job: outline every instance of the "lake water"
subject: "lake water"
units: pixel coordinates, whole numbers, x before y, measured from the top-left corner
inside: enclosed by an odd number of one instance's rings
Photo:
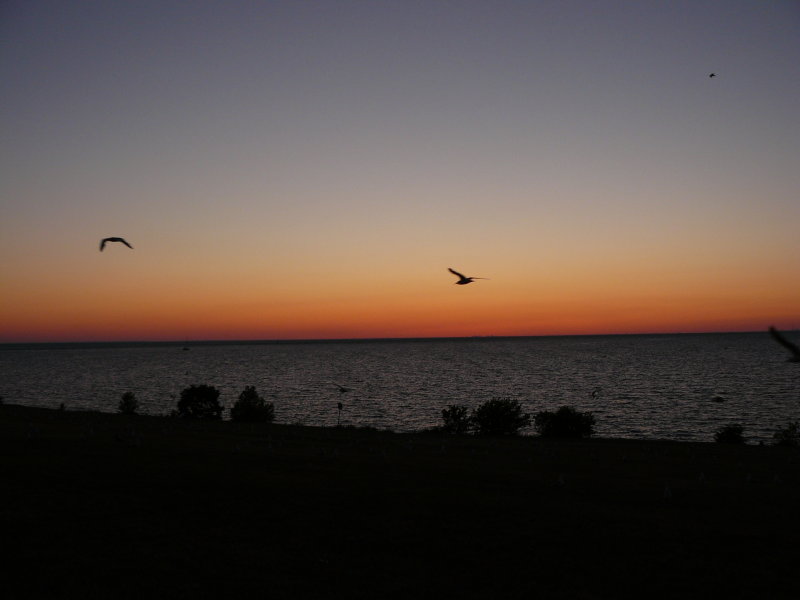
[[[342,423],[402,431],[418,430],[441,424],[441,410],[451,403],[474,407],[494,397],[514,397],[531,413],[567,405],[595,414],[597,436],[609,437],[712,441],[714,432],[724,424],[741,423],[750,442],[770,441],[774,431],[791,420],[800,420],[800,364],[786,362],[787,353],[765,333],[755,333],[497,338],[275,343],[191,343],[185,351],[182,344],[74,344],[0,345],[0,394],[7,403],[56,408],[63,402],[67,408],[114,412],[123,392],[134,391],[144,414],[166,414],[176,407],[181,390],[192,384],[210,384],[221,390],[220,401],[229,409],[245,386],[252,385],[275,406],[276,422],[324,426],[337,424],[337,402],[343,402]],[[336,383],[352,389],[340,395]]]

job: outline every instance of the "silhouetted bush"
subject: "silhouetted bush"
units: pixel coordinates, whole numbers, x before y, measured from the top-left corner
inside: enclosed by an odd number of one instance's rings
[[[522,412],[522,408],[518,401],[507,398],[494,398],[479,406],[472,414],[471,420],[476,434],[492,436],[509,435],[517,435],[519,430],[529,426],[531,420],[529,414]]]
[[[117,409],[119,413],[130,415],[133,415],[137,413],[139,406],[138,400],[133,392],[126,392],[123,393]]]
[[[543,437],[572,438],[580,438],[589,437],[594,434],[595,419],[591,412],[582,413],[569,406],[562,406],[556,412],[542,411],[536,414],[534,418],[534,426],[538,433]]]
[[[466,434],[470,429],[472,425],[472,419],[468,413],[468,407],[461,405],[449,405],[447,408],[442,410],[442,417],[444,424],[440,430],[445,433],[454,434]]]
[[[786,427],[779,429],[773,434],[774,444],[780,446],[785,446],[796,447],[800,445],[800,422],[789,422]]]
[[[231,419],[235,421],[252,422],[271,422],[274,418],[274,406],[272,402],[268,402],[258,394],[254,386],[246,386],[231,409]]]
[[[221,419],[223,408],[218,400],[220,393],[215,387],[206,385],[192,385],[182,391],[178,405],[177,416],[185,418],[202,419]]]
[[[714,436],[715,441],[719,443],[740,444],[746,443],[743,434],[743,426],[739,424],[729,424],[718,429]]]

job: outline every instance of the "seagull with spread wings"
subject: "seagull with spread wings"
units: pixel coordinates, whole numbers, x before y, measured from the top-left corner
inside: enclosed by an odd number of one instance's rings
[[[800,362],[800,347],[787,339],[771,325],[769,331],[773,338],[780,344],[790,351],[791,355],[787,360],[790,362]]]
[[[477,279],[487,279],[489,278],[475,277],[467,277],[451,268],[448,268],[448,271],[455,275],[459,277],[459,280],[454,283],[460,285],[465,285],[471,283]]]
[[[108,242],[119,242],[127,246],[133,250],[133,246],[128,243],[124,238],[120,237],[108,237],[101,240],[99,250],[103,251],[105,247]]]

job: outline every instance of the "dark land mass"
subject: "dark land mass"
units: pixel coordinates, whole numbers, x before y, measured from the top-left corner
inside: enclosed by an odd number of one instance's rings
[[[3,550],[1,591],[5,598],[604,598],[800,598],[798,535],[800,531],[800,454],[794,448],[623,440],[545,440],[537,438],[485,439],[427,434],[396,434],[371,430],[187,421],[171,418],[60,411],[0,405]]]

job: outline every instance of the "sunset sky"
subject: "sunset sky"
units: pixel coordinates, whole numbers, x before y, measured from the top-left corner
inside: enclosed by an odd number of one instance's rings
[[[453,1],[117,1],[7,0],[0,5],[0,341],[169,340],[403,337],[759,330],[800,328],[800,3],[795,0]],[[490,279],[458,287],[447,268]],[[116,244],[98,252],[100,238],[123,235],[135,250]]]

